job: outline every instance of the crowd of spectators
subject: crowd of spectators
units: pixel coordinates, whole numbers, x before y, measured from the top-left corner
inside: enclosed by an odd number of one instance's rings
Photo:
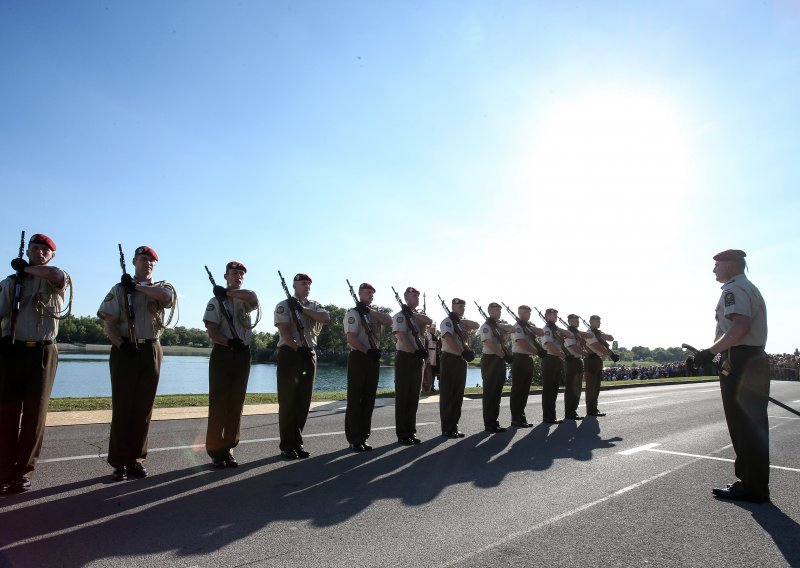
[[[768,355],[770,363],[771,373],[772,380],[800,380],[799,368],[800,366],[800,354],[796,350],[794,354],[772,354]]]
[[[609,381],[620,380],[639,380],[676,377],[687,377],[687,363],[682,361],[658,365],[646,366],[613,366],[605,367],[603,373],[603,380]]]

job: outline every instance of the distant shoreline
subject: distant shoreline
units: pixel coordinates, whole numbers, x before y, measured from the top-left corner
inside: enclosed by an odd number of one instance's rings
[[[93,344],[79,345],[63,343],[58,343],[57,347],[60,353],[110,354],[111,345],[97,344]],[[163,353],[166,355],[210,355],[212,348],[208,347],[172,346],[162,346]]]

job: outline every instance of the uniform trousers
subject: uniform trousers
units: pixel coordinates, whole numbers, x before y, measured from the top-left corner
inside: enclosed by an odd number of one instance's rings
[[[223,459],[230,454],[230,450],[239,444],[241,417],[246,394],[251,362],[251,353],[249,348],[236,351],[215,343],[209,359],[209,410],[206,440],[206,451],[213,460]]]
[[[525,410],[533,377],[534,365],[531,355],[520,353],[514,353],[511,368],[512,383],[510,397],[510,404],[511,418],[512,422],[527,422]]]
[[[158,384],[163,353],[159,341],[138,344],[138,351],[132,356],[112,346],[109,359],[112,393],[112,418],[107,462],[114,468],[126,466],[145,459],[147,455],[149,427]]]
[[[770,373],[768,359],[762,347],[738,346],[730,349],[729,353],[723,352],[723,361],[729,359],[732,369],[728,376],[720,375],[721,396],[727,424],[735,454],[735,476],[742,481],[747,494],[760,498],[769,498],[769,430],[767,409],[770,386]]]
[[[565,374],[565,394],[564,398],[565,416],[573,416],[577,415],[577,410],[581,396],[583,372],[584,366],[581,358],[568,356],[564,364]]]
[[[41,449],[45,428],[47,411],[58,362],[58,352],[55,345],[28,347],[21,345],[7,345],[5,354],[0,355],[0,481],[11,481],[33,472]]]
[[[361,444],[369,438],[379,376],[380,361],[372,359],[364,353],[356,350],[351,350],[348,357],[347,368],[347,404],[345,416],[345,433],[347,440],[350,444]]]
[[[492,427],[499,426],[498,420],[503,387],[505,380],[505,362],[503,358],[497,355],[484,353],[481,357],[481,373],[483,385],[483,395],[482,404],[484,427]]]
[[[542,361],[542,376],[543,382],[542,399],[543,421],[556,421],[556,402],[558,391],[563,369],[563,362],[561,358],[553,355],[546,355]]]
[[[595,414],[599,412],[598,407],[598,402],[603,369],[603,360],[599,355],[592,353],[586,358],[585,365],[585,390],[586,408],[587,414]]]
[[[395,410],[396,432],[398,439],[408,438],[416,433],[416,416],[418,408],[424,361],[414,354],[398,350],[396,354],[395,365]]]
[[[316,370],[316,352],[311,359],[306,359],[289,347],[284,345],[279,348],[277,358],[277,383],[279,410],[279,418],[280,450],[298,450],[303,446],[302,431],[305,425],[309,412]]]
[[[466,381],[467,363],[461,356],[442,351],[441,364],[440,387],[440,415],[442,431],[444,433],[457,431],[460,418]]]

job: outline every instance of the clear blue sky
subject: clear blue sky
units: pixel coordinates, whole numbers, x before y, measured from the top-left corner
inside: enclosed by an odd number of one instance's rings
[[[428,2],[39,2],[0,1],[0,109],[0,189],[3,205],[0,239],[9,261],[16,253],[20,230],[49,233],[59,246],[55,263],[75,278],[75,314],[92,315],[119,274],[116,246],[151,245],[162,257],[155,274],[175,284],[181,296],[180,324],[198,328],[211,291],[202,266],[207,263],[220,278],[226,261],[237,258],[249,267],[246,284],[259,294],[266,315],[258,330],[273,332],[272,309],[282,295],[276,273],[308,272],[314,279],[311,296],[324,303],[350,304],[345,280],[373,282],[380,305],[395,306],[390,287],[414,285],[428,293],[428,312],[443,318],[434,296],[529,304],[603,316],[604,328],[626,346],[710,345],[714,337],[713,310],[720,290],[711,273],[713,254],[728,247],[747,250],[751,273],[768,302],[771,353],[800,347],[795,330],[800,318],[796,296],[800,162],[800,5],[799,1],[553,2],[432,1]]]

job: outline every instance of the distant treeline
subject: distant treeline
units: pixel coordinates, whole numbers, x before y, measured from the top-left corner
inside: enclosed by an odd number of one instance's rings
[[[344,315],[348,309],[330,304],[323,307],[331,313],[331,324],[324,326],[318,340],[318,351],[320,360],[330,363],[346,364],[348,349],[342,323]],[[90,344],[110,344],[109,340],[104,336],[102,321],[96,316],[69,316],[60,322],[58,338],[59,342],[81,345]],[[660,348],[651,349],[643,346],[636,346],[630,349],[616,346],[616,341],[612,348],[620,357],[621,361],[651,361],[662,363],[685,360],[686,356],[680,347]],[[166,346],[210,347],[211,343],[205,330],[180,326],[170,329],[165,329],[161,337],[161,343]],[[275,330],[269,333],[262,331],[254,331],[251,347],[254,362],[274,362],[279,333]],[[393,359],[395,341],[390,329],[382,328],[380,332],[380,344],[385,354],[384,361],[389,362]],[[470,339],[471,348],[479,355],[482,351],[482,344],[479,335],[473,333]],[[266,312],[258,328],[274,329],[271,310]],[[386,313],[394,313],[390,308],[377,308]]]

